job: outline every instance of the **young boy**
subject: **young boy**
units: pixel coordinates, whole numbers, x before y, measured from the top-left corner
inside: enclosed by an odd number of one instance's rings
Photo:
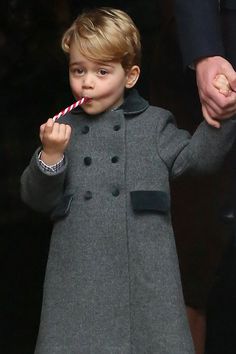
[[[79,16],[63,36],[62,47],[69,55],[69,78],[74,98],[88,97],[90,101],[55,122],[50,118],[40,129],[41,147],[34,154],[21,179],[23,200],[34,209],[51,214],[54,224],[46,273],[40,329],[35,353],[46,354],[145,354],[189,354],[194,352],[185,312],[173,232],[171,224],[169,180],[185,173],[206,173],[219,167],[234,141],[236,124],[232,119],[222,123],[221,129],[214,129],[203,122],[192,137],[185,131],[177,129],[172,114],[164,109],[151,106],[132,89],[139,78],[141,49],[138,30],[128,15],[121,11],[108,8],[87,11]]]

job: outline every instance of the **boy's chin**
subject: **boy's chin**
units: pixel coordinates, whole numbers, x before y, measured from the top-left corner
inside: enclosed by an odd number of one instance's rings
[[[84,112],[90,115],[95,115],[99,114],[103,112],[103,110],[93,109],[95,108],[89,107],[84,106],[83,108]]]

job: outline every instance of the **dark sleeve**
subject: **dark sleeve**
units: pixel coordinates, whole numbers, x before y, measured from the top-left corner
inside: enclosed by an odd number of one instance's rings
[[[21,177],[21,197],[24,202],[33,209],[37,211],[47,213],[52,211],[56,207],[64,192],[64,186],[66,174],[67,167],[68,163],[66,158],[65,160],[65,164],[58,170],[52,173],[52,171],[48,171],[41,166],[38,158],[39,148],[34,154],[28,166],[24,171]]]
[[[219,55],[225,57],[225,53],[222,38],[219,5],[219,0],[174,0],[174,12],[177,25],[177,32],[183,58],[183,62],[185,67],[193,63],[197,59],[203,57]]]
[[[221,7],[227,9],[232,10],[236,10],[236,0],[221,0]]]

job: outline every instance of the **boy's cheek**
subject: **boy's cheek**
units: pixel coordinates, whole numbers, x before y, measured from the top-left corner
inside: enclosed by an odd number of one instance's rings
[[[79,90],[81,86],[80,81],[79,83],[77,79],[75,82],[75,80],[71,78],[69,81],[70,82],[70,86],[72,91],[78,91],[78,88]]]
[[[79,99],[81,97],[80,92],[82,91],[78,88],[73,86],[71,86],[71,91],[73,95],[75,98],[75,99]]]

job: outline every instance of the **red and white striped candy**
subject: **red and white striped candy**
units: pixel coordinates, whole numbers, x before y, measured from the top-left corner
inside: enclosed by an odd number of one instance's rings
[[[72,110],[77,107],[83,104],[84,103],[85,103],[90,99],[86,97],[82,97],[82,98],[66,108],[57,114],[52,117],[53,121],[57,120],[59,118]]]

